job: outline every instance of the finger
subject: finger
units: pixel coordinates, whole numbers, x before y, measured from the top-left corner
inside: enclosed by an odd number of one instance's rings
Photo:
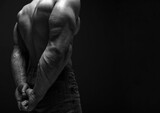
[[[17,89],[16,88],[15,94],[15,98],[16,96],[17,101],[21,101],[22,99],[22,97],[19,93]]]
[[[18,91],[17,89],[15,92],[15,94],[16,100],[19,101],[27,100],[28,98],[28,96],[26,95],[27,94],[23,95],[19,92]]]
[[[28,106],[22,106],[21,110],[24,111],[28,111]]]
[[[32,94],[33,90],[29,88],[26,90],[26,92],[29,96],[30,95]]]
[[[33,89],[30,89],[30,88],[26,90],[26,92],[29,98],[29,100],[33,100],[34,96],[33,91]]]
[[[26,111],[28,110],[28,100],[25,100],[21,102],[21,110]]]
[[[19,85],[17,88],[17,90],[19,93],[23,93],[22,92],[23,85]]]
[[[27,83],[26,85],[25,83],[24,86],[22,88],[22,94],[25,95],[27,94],[25,93],[28,87]]]
[[[20,101],[17,102],[19,110],[21,111],[22,110],[21,103]]]
[[[22,106],[28,106],[28,100],[24,100],[26,101],[21,102]]]

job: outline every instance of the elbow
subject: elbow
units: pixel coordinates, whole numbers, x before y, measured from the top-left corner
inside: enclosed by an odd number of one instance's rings
[[[48,69],[50,66],[50,68],[54,67],[58,67],[62,64],[61,63],[65,62],[65,61],[68,57],[68,53],[70,52],[71,53],[69,49],[69,48],[64,47],[66,48],[54,47],[52,46],[51,48],[47,48],[43,55],[43,63],[45,63],[44,66],[45,64],[49,66]]]
[[[62,51],[59,49],[55,47],[50,48],[48,47],[44,53],[43,55],[43,59],[45,64],[50,64],[51,67],[52,65],[53,64],[58,64],[58,62],[60,62],[63,57]]]

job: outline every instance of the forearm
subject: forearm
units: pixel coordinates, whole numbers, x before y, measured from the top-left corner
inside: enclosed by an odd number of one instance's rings
[[[60,54],[59,50],[57,50],[54,46],[48,45],[46,49],[40,60],[37,71],[37,75],[36,82],[34,88],[34,90],[36,97],[42,99],[45,94],[52,84],[54,84],[54,83],[63,69],[64,67],[67,63],[71,55],[71,46],[64,50],[66,51],[61,53]]]
[[[29,111],[33,110],[38,103],[42,100],[48,90],[51,86],[56,80],[63,68],[66,64],[68,60],[69,56],[69,51],[63,54],[63,56],[60,52],[59,54],[59,50],[56,50],[54,46],[53,46],[48,43],[48,45],[40,59],[37,70],[37,75],[35,84],[33,90],[30,94],[29,105],[28,109]]]
[[[13,50],[13,52],[11,58],[11,66],[13,74],[14,79],[17,86],[21,84],[26,83],[25,68],[25,62],[23,58],[20,53],[20,51],[16,45]]]

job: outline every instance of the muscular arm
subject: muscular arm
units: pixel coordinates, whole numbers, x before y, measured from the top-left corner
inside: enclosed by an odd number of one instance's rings
[[[22,103],[20,102],[23,102],[26,97],[27,96],[25,92],[28,87],[27,83],[26,82],[25,67],[26,64],[25,61],[23,54],[24,54],[24,46],[20,40],[21,40],[20,34],[18,30],[17,24],[16,22],[13,33],[13,38],[14,44],[13,51],[11,57],[11,66],[13,74],[14,79],[16,84],[15,96],[18,104],[19,109],[22,109]]]
[[[49,40],[46,48],[41,57],[39,61],[37,72],[37,77],[35,85],[33,90],[35,94],[35,100],[39,101],[42,99],[49,88],[55,81],[62,70],[66,64],[71,55],[72,47],[71,42],[72,44],[73,37],[77,31],[79,24],[78,14],[80,5],[79,0],[72,0],[74,2],[69,2],[65,3],[64,1],[66,0],[60,0],[60,2],[56,3],[51,13],[49,20]],[[32,105],[29,106],[33,106],[33,103]]]
[[[21,49],[18,43],[18,38],[19,36],[17,26],[17,22],[14,28],[13,35],[14,46],[13,51],[11,57],[11,64],[13,75],[13,76],[15,80],[16,85],[18,86],[22,84],[26,83],[25,70],[25,61],[22,54],[22,47]]]

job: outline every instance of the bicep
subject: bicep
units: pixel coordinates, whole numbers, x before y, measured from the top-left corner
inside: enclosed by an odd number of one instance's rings
[[[49,18],[49,25],[50,29],[56,31],[57,29],[57,32],[62,30],[59,28],[63,28],[67,23],[69,25],[69,29],[71,30],[74,35],[77,30],[79,26],[79,20],[78,13],[79,15],[80,4],[79,0],[59,0],[55,5],[53,9]]]
[[[23,60],[25,58],[26,60],[27,56],[27,49],[26,48],[23,40],[18,27],[18,23],[16,23],[13,30],[13,51],[12,56],[17,57],[21,57],[22,58],[23,56]]]
[[[17,57],[20,61],[22,59],[19,59],[21,55],[21,50],[19,46],[19,40],[18,42],[19,39],[18,26],[17,22],[14,27],[13,34],[13,48],[12,57],[11,58],[13,63],[15,63],[17,61]]]
[[[13,34],[13,42],[14,46],[16,46],[20,48],[23,48],[23,45],[20,43],[24,43],[22,41],[22,37],[19,30],[18,26],[19,26],[17,22],[14,27]]]

